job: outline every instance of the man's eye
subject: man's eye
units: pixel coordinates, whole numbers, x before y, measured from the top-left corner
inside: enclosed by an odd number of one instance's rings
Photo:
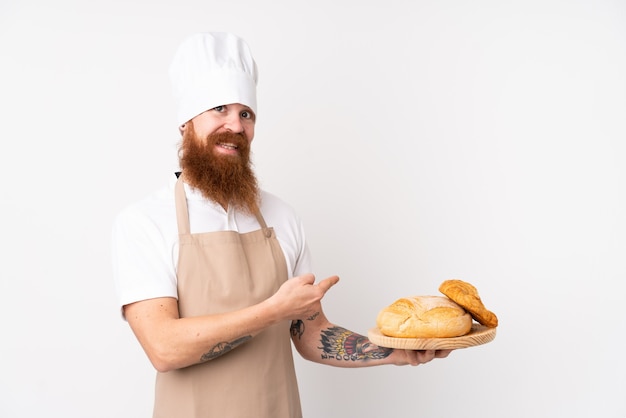
[[[245,119],[250,119],[252,117],[251,113],[247,111],[243,111],[242,113],[241,111],[241,117],[243,117]]]
[[[221,105],[219,106],[217,106],[212,109],[213,110],[218,111],[216,112],[220,112],[224,111],[225,107],[226,106]]]

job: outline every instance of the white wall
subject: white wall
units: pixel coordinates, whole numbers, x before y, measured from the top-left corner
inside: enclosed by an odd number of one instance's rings
[[[333,321],[365,334],[381,308],[401,296],[436,293],[440,281],[457,277],[476,284],[486,305],[501,318],[497,338],[490,344],[460,351],[424,366],[343,370],[297,361],[305,417],[312,418],[396,416],[445,417],[626,417],[625,316],[623,312],[626,244],[626,145],[626,5],[622,1],[596,0],[453,1],[395,0],[380,2],[318,0],[314,2],[234,0],[230,1],[3,1],[0,5],[0,119],[2,183],[2,248],[0,376],[0,417],[148,417],[151,412],[153,372],[126,324],[118,316],[110,269],[109,234],[113,216],[120,208],[163,184],[176,166],[175,147],[177,136],[166,68],[179,41],[196,31],[229,30],[247,38],[260,67],[260,108],[254,157],[262,184],[297,207],[307,226],[319,278],[338,273],[343,280],[326,296],[325,311]]]

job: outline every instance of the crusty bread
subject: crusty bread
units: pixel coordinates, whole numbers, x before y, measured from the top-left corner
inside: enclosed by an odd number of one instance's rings
[[[400,299],[381,310],[377,318],[377,326],[382,334],[393,337],[410,338],[440,338],[455,337],[465,335],[471,330],[472,318],[465,310],[449,298],[441,296],[415,296]]]
[[[460,280],[445,280],[439,287],[439,291],[468,311],[477,322],[488,327],[497,327],[498,323],[498,319],[496,315],[485,307],[480,297],[476,288],[470,283]]]

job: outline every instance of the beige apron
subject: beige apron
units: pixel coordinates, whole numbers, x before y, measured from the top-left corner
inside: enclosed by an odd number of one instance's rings
[[[300,401],[293,362],[289,328],[291,321],[284,321],[265,330],[247,342],[219,357],[204,363],[164,373],[157,373],[155,396],[154,418],[301,418]],[[179,312],[181,317],[187,317],[232,311],[258,303],[275,293],[287,277],[286,261],[273,229],[267,227],[261,215],[257,214],[261,230],[241,234],[234,231],[224,231],[190,234],[189,219],[183,181],[178,179],[175,190],[176,207],[180,246],[177,275]]]

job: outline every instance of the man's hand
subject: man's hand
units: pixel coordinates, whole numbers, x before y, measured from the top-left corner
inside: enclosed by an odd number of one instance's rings
[[[408,365],[415,366],[427,363],[436,358],[445,358],[450,354],[452,350],[403,350],[397,349],[393,351],[397,358],[396,365]]]
[[[339,281],[339,276],[331,276],[315,284],[315,278],[313,274],[307,274],[288,279],[271,298],[272,302],[285,318],[293,320],[307,318],[311,317],[321,310],[321,300],[329,289]]]

